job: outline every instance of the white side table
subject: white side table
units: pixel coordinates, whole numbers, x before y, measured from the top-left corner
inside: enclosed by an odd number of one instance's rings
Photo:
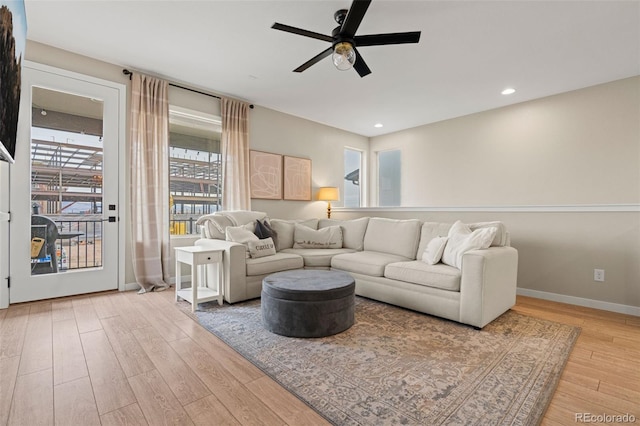
[[[176,261],[176,280],[175,285],[177,302],[179,297],[191,303],[193,313],[197,308],[197,304],[208,301],[217,300],[219,305],[223,305],[223,281],[222,272],[223,268],[221,266],[223,253],[223,249],[214,249],[198,246],[175,247]],[[180,263],[191,265],[191,288],[187,288],[183,289],[181,285],[181,272]],[[209,280],[204,269],[207,265],[215,265],[216,272],[214,280]],[[215,288],[210,287],[210,281],[215,281]]]

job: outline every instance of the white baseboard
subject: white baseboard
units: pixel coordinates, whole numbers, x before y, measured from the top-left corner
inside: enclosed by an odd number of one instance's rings
[[[517,294],[551,301],[564,303],[614,312],[632,315],[636,316],[640,316],[640,307],[620,304],[602,301],[571,296],[547,292],[521,288],[517,288]]]
[[[129,291],[138,290],[141,288],[140,287],[137,283],[133,282],[135,283],[126,283],[124,287],[124,291]],[[184,284],[190,284],[191,280],[191,275],[187,275],[189,276],[182,276],[180,281]],[[168,281],[168,284],[173,285],[171,286],[175,285],[175,277],[171,277]]]
[[[125,283],[123,291],[128,291],[139,290],[140,288],[140,287],[137,283],[133,282],[135,283]]]

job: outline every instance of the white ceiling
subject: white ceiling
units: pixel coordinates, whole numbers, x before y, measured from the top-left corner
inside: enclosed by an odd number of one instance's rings
[[[360,51],[373,73],[361,79],[355,71],[337,71],[328,57],[301,74],[290,71],[328,47],[329,43],[270,29],[274,21],[328,35],[335,26],[334,11],[350,6],[350,1],[203,1],[167,0],[90,1],[26,0],[29,39],[132,69],[153,74],[200,89],[244,99],[252,103],[367,136],[378,135],[640,74],[640,1],[405,1],[373,0],[356,35],[422,30],[420,44],[362,47]],[[510,85],[518,90],[511,96],[500,95],[501,90]],[[379,129],[372,127],[379,122],[385,125]]]

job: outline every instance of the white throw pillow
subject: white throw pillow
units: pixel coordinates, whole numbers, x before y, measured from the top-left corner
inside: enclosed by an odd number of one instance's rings
[[[451,228],[448,235],[448,240],[442,258],[442,262],[448,265],[461,269],[463,255],[470,250],[483,249],[489,248],[497,232],[497,228],[491,227],[478,229],[472,232],[470,228],[460,221],[456,221]]]
[[[246,248],[246,257],[249,258],[250,256],[248,242],[253,241],[259,241],[259,238],[255,235],[251,229],[253,224],[249,224],[247,225],[234,227],[230,226],[226,228],[225,232],[226,236],[226,240],[239,243],[244,244]]]
[[[249,241],[256,241],[260,239],[254,234],[253,229],[254,224],[252,223],[246,225],[234,227],[230,226],[225,229],[226,240],[229,241],[245,244]]]
[[[448,237],[436,237],[431,239],[423,253],[422,257],[422,261],[431,265],[439,263],[442,258],[448,239]]]
[[[295,224],[294,233],[294,241],[293,248],[296,249],[304,248],[319,249],[329,249],[342,248],[343,239],[342,236],[342,228],[339,226],[330,226],[319,230],[315,230],[303,225]]]
[[[277,234],[277,251],[293,247],[294,235],[295,229],[294,224],[300,224],[315,230],[318,224],[318,219],[297,220],[290,220],[272,219],[270,222],[271,227]]]
[[[498,221],[491,222],[487,222],[469,223],[468,225],[471,231],[482,228],[495,227],[497,231],[493,241],[492,240],[491,246],[508,246],[508,233],[505,226],[502,222]]]
[[[256,241],[252,240],[248,241],[248,246],[250,257],[254,259],[272,255],[275,255],[276,253],[275,245],[271,237],[263,239]]]

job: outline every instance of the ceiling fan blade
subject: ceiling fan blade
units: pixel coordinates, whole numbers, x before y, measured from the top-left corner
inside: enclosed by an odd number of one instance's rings
[[[419,30],[414,32],[393,33],[357,36],[354,39],[355,45],[359,47],[365,46],[386,45],[395,44],[418,43],[420,38],[421,33]]]
[[[297,72],[301,72],[305,70],[331,54],[333,51],[333,47],[329,47],[329,48],[323,51],[322,52],[303,64],[294,70],[292,71]]]
[[[371,71],[362,57],[359,53],[357,49],[354,49],[356,54],[356,60],[353,67],[358,73],[361,77],[363,77],[371,73]]]
[[[302,29],[278,23],[274,23],[271,28],[278,30],[308,37],[321,40],[323,41],[332,42],[333,40],[331,36],[325,35]]]
[[[372,0],[353,0],[352,4],[342,25],[340,32],[341,35],[353,38]]]

